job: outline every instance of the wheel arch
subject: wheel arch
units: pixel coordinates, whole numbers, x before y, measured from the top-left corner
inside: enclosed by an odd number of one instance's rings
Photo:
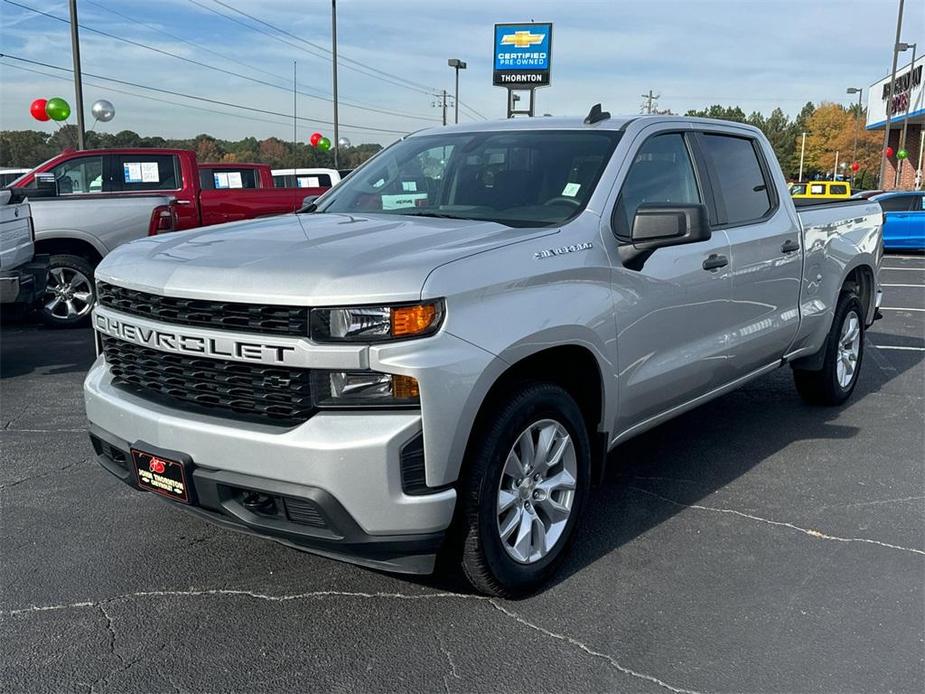
[[[604,426],[605,406],[605,384],[601,365],[595,353],[585,345],[573,344],[564,344],[536,350],[511,363],[494,380],[479,404],[467,441],[460,469],[470,454],[474,443],[481,434],[492,412],[512,389],[529,382],[544,382],[559,385],[571,395],[578,405],[585,420],[592,447],[592,479],[599,479],[602,474],[607,450],[607,433]]]
[[[53,255],[58,254],[66,254],[75,255],[85,258],[95,267],[102,259],[106,253],[106,249],[100,247],[92,241],[81,235],[63,235],[50,237],[39,236],[35,243],[36,253]]]

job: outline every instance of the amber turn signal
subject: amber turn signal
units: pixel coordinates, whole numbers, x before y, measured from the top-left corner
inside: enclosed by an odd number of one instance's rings
[[[427,332],[439,321],[440,313],[437,304],[432,303],[407,306],[391,307],[391,315],[392,337],[403,337],[419,335]]]

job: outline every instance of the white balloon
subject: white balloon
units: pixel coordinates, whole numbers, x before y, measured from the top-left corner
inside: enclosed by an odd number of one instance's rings
[[[343,148],[347,148],[351,147],[351,143],[349,139],[345,137],[339,138],[337,143],[338,147]]]
[[[109,122],[114,118],[115,112],[113,104],[109,101],[104,99],[100,99],[93,103],[91,108],[91,112],[95,119],[102,122]]]

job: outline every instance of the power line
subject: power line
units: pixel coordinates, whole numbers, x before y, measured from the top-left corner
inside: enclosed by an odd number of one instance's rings
[[[259,27],[246,23],[195,0],[187,0],[192,4],[227,20],[249,29],[263,34],[277,41],[315,57],[330,61],[330,56],[313,51]],[[365,76],[374,78],[387,83],[431,96],[434,90],[415,87],[364,71],[371,68],[360,69],[351,65],[345,65],[345,69],[351,69]],[[309,45],[314,45],[306,42]]]
[[[84,79],[84,84],[111,92],[127,95],[147,100],[168,104],[199,111],[252,121],[261,122],[284,126],[288,126],[288,122],[255,117],[207,108],[142,94],[105,85],[90,81]],[[59,81],[70,82],[69,78],[26,67],[4,63],[6,67],[36,74]]]
[[[79,23],[79,27],[93,33],[167,56],[201,67],[281,90],[291,92],[290,88],[209,64],[136,41],[122,37]],[[434,118],[403,113],[343,102],[353,108],[396,116],[424,120],[437,121]],[[70,24],[69,20],[31,7],[12,0],[3,0],[7,3],[60,22]],[[297,92],[306,97],[330,102],[331,99],[303,92]]]
[[[84,75],[107,81],[148,90],[212,104],[235,108],[253,112],[282,117],[291,120],[294,115],[234,103],[175,91],[87,72],[83,72]],[[0,58],[6,57],[21,62],[66,72],[74,72],[70,69],[9,54],[0,53]],[[396,130],[343,123],[342,126],[350,129],[401,135],[405,135],[409,131]],[[316,118],[297,116],[297,120],[332,125],[332,121]]]
[[[259,18],[242,11],[220,0],[213,0],[214,3],[265,26],[321,51],[330,56],[331,50],[319,44],[314,43],[288,31],[275,26]],[[344,67],[351,70],[349,63],[356,65],[366,70],[406,83],[410,86],[429,92],[434,92],[433,88],[413,81],[399,75],[381,70],[345,56],[341,55],[340,60],[344,63],[348,63]],[[331,56],[326,59],[331,60]]]
[[[204,51],[239,65],[248,69],[268,75],[276,79],[280,79],[277,74],[249,64],[204,46],[197,44],[149,23],[144,22],[113,9],[107,7],[93,0],[82,0],[88,3],[117,16],[139,25],[144,26],[161,33],[195,49]],[[438,121],[438,119],[426,116],[387,109],[372,107],[341,100],[340,105],[390,115],[414,119]],[[303,92],[297,92],[305,96],[330,103],[334,100],[321,90],[297,82],[299,88],[315,92],[318,96]],[[290,92],[290,85],[279,85],[279,88]]]

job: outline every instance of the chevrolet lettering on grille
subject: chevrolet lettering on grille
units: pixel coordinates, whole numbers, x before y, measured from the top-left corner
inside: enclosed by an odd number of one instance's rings
[[[291,364],[296,356],[296,348],[291,345],[280,344],[254,339],[243,340],[225,336],[209,336],[192,330],[188,331],[142,324],[108,315],[98,309],[94,315],[94,324],[97,331],[133,343],[164,351],[182,354],[205,356],[215,358],[274,364]]]

